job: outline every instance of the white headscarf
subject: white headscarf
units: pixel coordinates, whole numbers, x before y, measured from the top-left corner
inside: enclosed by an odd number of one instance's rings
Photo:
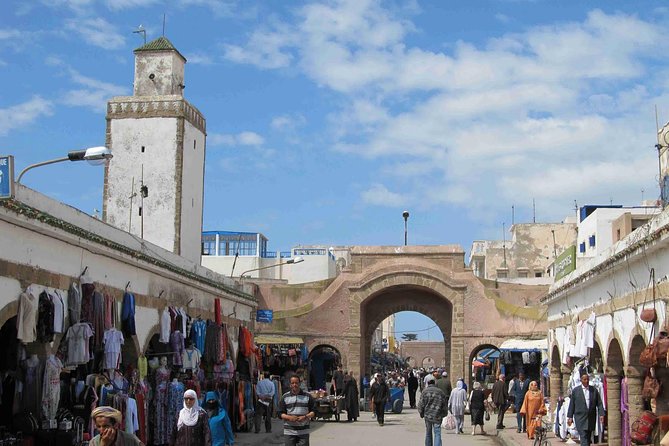
[[[464,389],[464,382],[462,380],[458,380],[456,384],[456,388],[459,389]]]
[[[180,410],[177,425],[178,431],[184,425],[189,426],[193,426],[197,423],[199,414],[200,407],[197,398],[196,391],[188,389],[184,394],[184,397],[190,397],[194,398],[194,405],[189,409],[184,401],[183,405],[183,409]]]

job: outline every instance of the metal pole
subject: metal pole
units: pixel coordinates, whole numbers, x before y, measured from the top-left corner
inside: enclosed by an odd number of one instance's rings
[[[70,161],[70,157],[61,157],[63,158],[59,158],[51,160],[45,161],[30,165],[23,169],[20,173],[16,181],[19,184],[24,174],[28,171],[34,168],[42,166],[56,163],[66,161]]]

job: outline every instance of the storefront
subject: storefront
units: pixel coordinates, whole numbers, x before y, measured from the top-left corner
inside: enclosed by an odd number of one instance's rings
[[[534,340],[516,339],[510,339],[505,341],[500,345],[499,354],[500,371],[505,374],[508,379],[512,377],[517,377],[520,372],[524,373],[527,378],[540,384],[542,375],[541,372],[543,359],[547,357],[547,339]]]

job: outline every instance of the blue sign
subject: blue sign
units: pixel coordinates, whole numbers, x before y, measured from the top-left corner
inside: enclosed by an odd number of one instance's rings
[[[14,197],[14,169],[13,156],[0,156],[0,199],[6,199]]]
[[[273,320],[273,310],[262,310],[258,309],[256,313],[256,322],[271,323]]]

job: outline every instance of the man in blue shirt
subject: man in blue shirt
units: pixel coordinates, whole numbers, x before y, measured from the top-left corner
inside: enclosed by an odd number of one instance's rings
[[[273,401],[275,393],[275,387],[273,382],[261,374],[258,382],[256,386],[256,390],[257,400],[255,406],[255,417],[254,421],[255,427],[255,433],[260,433],[260,425],[264,415],[265,420],[265,427],[266,433],[271,433],[271,419],[273,412]]]

